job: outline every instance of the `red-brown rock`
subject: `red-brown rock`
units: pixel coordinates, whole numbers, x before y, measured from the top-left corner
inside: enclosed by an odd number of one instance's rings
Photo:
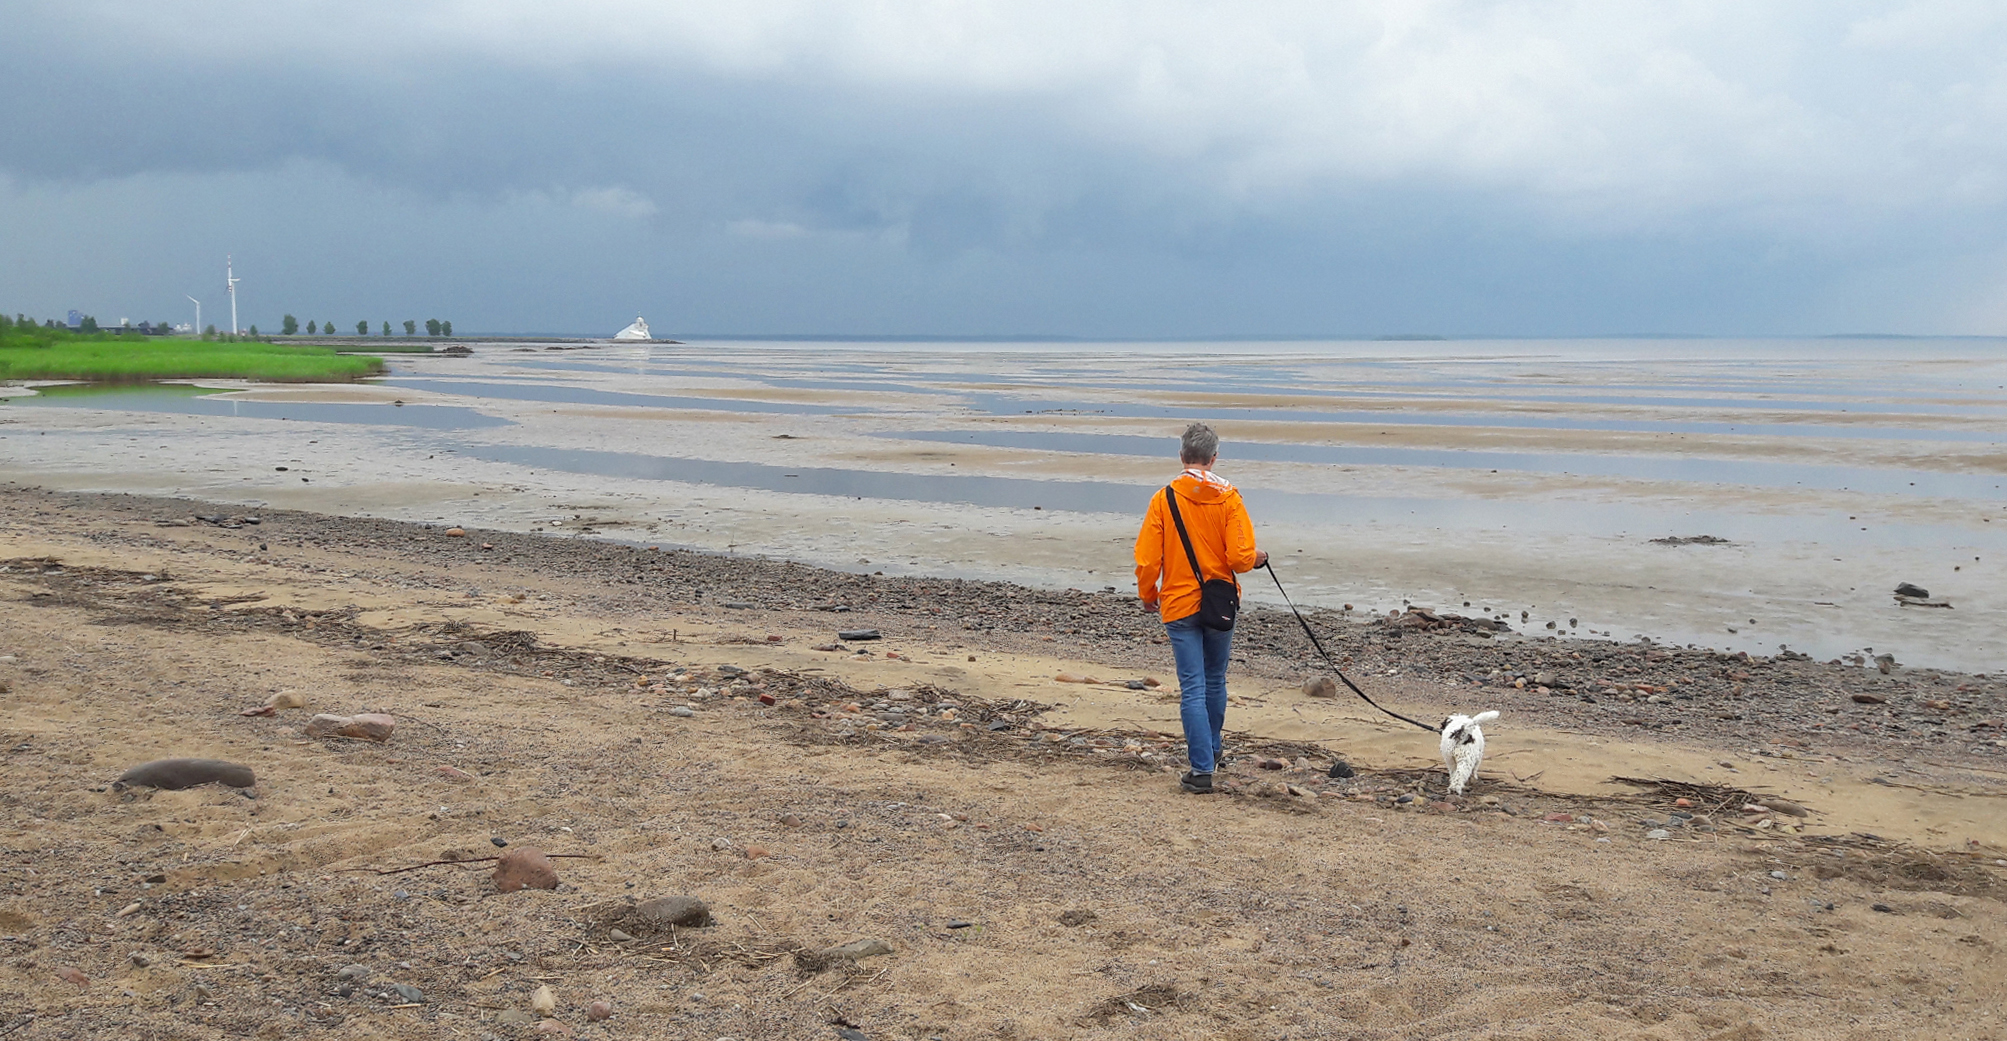
[[[528,888],[532,889],[555,890],[558,885],[558,876],[548,856],[540,849],[528,845],[514,848],[503,854],[494,871],[493,878],[499,892],[508,893]]]
[[[394,716],[378,713],[363,713],[348,717],[322,713],[314,716],[305,727],[306,736],[315,738],[328,737],[343,737],[383,742],[389,739],[395,727]]]

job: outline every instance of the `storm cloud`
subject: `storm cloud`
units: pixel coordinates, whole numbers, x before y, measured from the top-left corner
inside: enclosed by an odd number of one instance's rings
[[[0,111],[0,309],[185,319],[187,292],[219,306],[222,254],[236,255],[248,321],[449,316],[461,330],[607,333],[642,312],[661,333],[1204,335],[1999,332],[2007,305],[2007,18],[1989,3],[1273,3],[516,3],[154,3],[15,0]]]

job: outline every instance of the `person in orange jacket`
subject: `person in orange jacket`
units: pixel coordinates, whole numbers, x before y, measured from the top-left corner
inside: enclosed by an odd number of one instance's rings
[[[1217,458],[1219,437],[1208,425],[1193,422],[1182,435],[1181,458],[1186,468],[1170,485],[1203,576],[1194,575],[1163,491],[1153,496],[1134,547],[1138,591],[1145,608],[1160,613],[1173,652],[1181,693],[1181,718],[1188,745],[1189,772],[1180,780],[1185,791],[1211,793],[1227,702],[1225,678],[1231,646],[1231,630],[1210,630],[1199,624],[1201,584],[1205,578],[1228,578],[1258,568],[1265,564],[1269,554],[1257,548],[1252,524],[1238,491],[1226,480],[1210,471]]]

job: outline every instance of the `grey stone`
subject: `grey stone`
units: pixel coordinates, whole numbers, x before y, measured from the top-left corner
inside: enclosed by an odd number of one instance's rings
[[[1779,870],[1774,870],[1769,873],[1769,877],[1776,880],[1788,880],[1789,876],[1785,871]]]
[[[1663,841],[1669,839],[1671,836],[1669,831],[1661,828],[1652,830],[1647,832],[1646,837],[1651,840]]]
[[[670,715],[683,718],[693,718],[696,714],[695,710],[687,706],[675,706],[668,710]]]
[[[510,1026],[528,1026],[536,1022],[536,1017],[529,1012],[519,1009],[508,1009],[500,1012],[496,1018],[498,1023]]]
[[[693,896],[678,895],[657,898],[637,904],[634,911],[642,920],[658,926],[698,927],[711,925],[714,921],[705,902]]]
[[[878,640],[882,638],[880,631],[875,629],[840,630],[837,635],[839,640],[852,642]]]
[[[427,999],[419,988],[406,984],[395,984],[391,989],[392,993],[402,1002],[409,1003],[425,1003]]]
[[[339,969],[336,974],[337,978],[349,980],[362,980],[370,977],[371,971],[367,966],[352,963]]]

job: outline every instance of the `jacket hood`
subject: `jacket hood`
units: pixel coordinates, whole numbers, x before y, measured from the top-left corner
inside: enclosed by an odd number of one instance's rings
[[[1224,478],[1214,474],[1202,479],[1190,471],[1186,471],[1172,482],[1178,494],[1187,501],[1204,504],[1220,503],[1237,496],[1239,492]]]

